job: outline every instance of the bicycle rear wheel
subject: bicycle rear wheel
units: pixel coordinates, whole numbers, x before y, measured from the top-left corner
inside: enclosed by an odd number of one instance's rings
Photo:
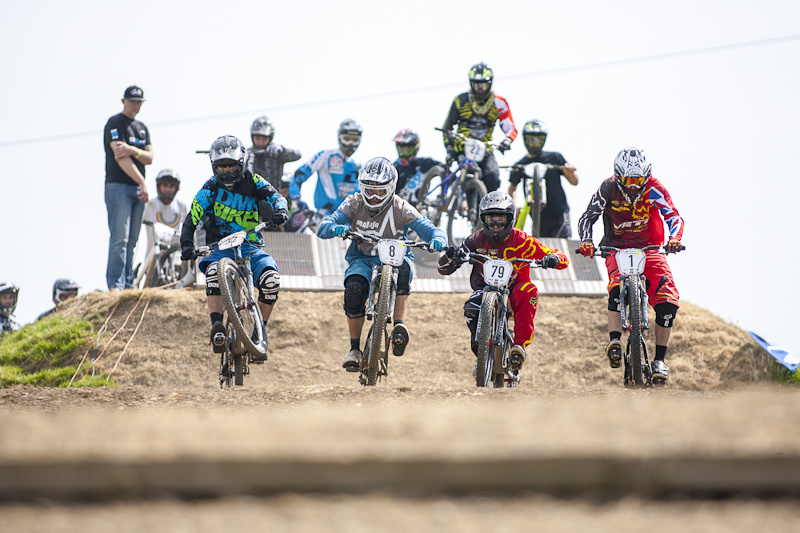
[[[464,211],[464,206],[460,204],[458,195],[451,204],[448,213],[448,221],[447,230],[448,242],[454,243],[453,225],[454,221],[457,217],[466,219],[468,228],[467,227],[468,234],[472,234],[481,228],[479,213],[480,202],[487,193],[486,185],[480,180],[476,178],[469,178],[462,182],[461,187],[462,196],[466,203],[466,211]]]
[[[499,316],[497,298],[499,293],[492,291],[484,291],[478,321],[479,334],[478,339],[476,386],[481,387],[487,387],[492,383],[493,377],[494,349],[494,335],[496,331],[497,323]]]
[[[423,179],[417,193],[418,202],[416,208],[422,215],[427,217],[437,228],[441,222],[441,216],[444,199],[443,195],[442,180],[443,176],[439,173],[429,173]]]
[[[258,303],[251,292],[249,283],[245,280],[239,271],[235,262],[229,258],[223,258],[219,261],[218,272],[220,290],[225,307],[229,315],[230,320],[237,334],[241,339],[248,352],[255,355],[265,355],[266,351],[263,341],[263,321]]]

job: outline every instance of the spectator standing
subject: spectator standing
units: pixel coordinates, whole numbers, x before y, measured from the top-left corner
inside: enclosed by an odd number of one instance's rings
[[[140,231],[145,204],[149,197],[145,181],[145,166],[153,162],[153,153],[149,131],[143,123],[135,119],[145,99],[141,87],[133,85],[125,90],[122,100],[123,111],[109,119],[104,130],[104,145],[106,162],[105,197],[110,235],[106,277],[108,290],[133,288],[133,258]]]

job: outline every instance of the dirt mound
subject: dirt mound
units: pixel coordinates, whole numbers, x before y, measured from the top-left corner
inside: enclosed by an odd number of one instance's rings
[[[203,290],[150,290],[89,294],[71,313],[99,325],[107,321],[107,332],[99,337],[96,370],[112,371],[112,379],[121,387],[182,388],[217,389],[218,358],[212,352],[208,342],[210,324]],[[356,375],[343,372],[339,362],[349,346],[341,292],[282,291],[269,325],[270,359],[266,364],[254,367],[246,382],[249,387],[316,386],[357,385]],[[602,297],[541,297],[536,318],[536,333],[521,380],[521,388],[547,390],[620,388],[621,371],[610,369],[601,353],[607,341],[605,303]],[[740,330],[698,306],[683,302],[673,331],[668,358],[672,389],[692,391],[722,389],[733,384],[757,382],[771,375],[771,360]],[[469,348],[468,333],[461,310],[467,294],[414,293],[409,302],[406,321],[413,336],[405,357],[390,359],[390,374],[382,386],[441,389],[472,387],[474,358]],[[652,333],[648,333],[648,348],[653,351]]]

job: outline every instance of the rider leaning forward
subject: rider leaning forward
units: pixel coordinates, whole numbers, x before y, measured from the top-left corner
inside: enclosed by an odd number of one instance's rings
[[[630,146],[620,151],[614,162],[614,175],[602,182],[577,224],[581,240],[580,254],[593,258],[595,250],[592,240],[592,227],[602,214],[605,232],[599,245],[620,248],[642,248],[649,245],[663,245],[665,240],[664,221],[669,228],[669,236],[665,248],[668,253],[680,251],[684,224],[667,190],[651,173],[651,166],[642,150]],[[655,250],[646,251],[644,275],[646,279],[648,300],[656,312],[655,331],[656,352],[652,367],[652,378],[668,379],[668,368],[665,362],[670,333],[678,309],[679,296],[670,268],[664,255]],[[620,368],[622,354],[619,274],[615,258],[611,254],[606,259],[609,280],[608,325],[610,341],[605,350],[611,368]]]
[[[478,253],[499,259],[543,259],[542,268],[566,269],[569,263],[565,253],[547,247],[534,237],[514,227],[515,204],[509,195],[501,191],[494,191],[484,196],[479,207],[483,228],[466,238],[459,248],[448,248],[447,253],[440,257],[438,265],[439,274],[450,275],[463,264],[466,252]],[[514,344],[511,349],[509,359],[512,369],[520,370],[526,358],[525,347],[532,342],[534,335],[534,319],[538,303],[538,289],[530,280],[530,266],[527,262],[513,263],[514,273],[509,286],[511,290],[509,300],[514,317]],[[474,292],[464,305],[464,315],[471,333],[471,349],[477,355],[477,334],[478,318],[484,289],[487,285],[483,277],[482,265],[475,263],[470,276],[470,284]]]
[[[484,63],[479,63],[470,68],[469,74],[470,90],[455,97],[443,126],[444,134],[444,144],[447,151],[447,166],[464,154],[464,142],[450,134],[454,126],[457,132],[468,138],[477,139],[484,142],[491,142],[495,124],[499,122],[500,128],[506,136],[497,148],[501,154],[509,149],[517,134],[508,103],[505,99],[492,92],[493,70]],[[489,148],[480,164],[482,178],[489,192],[496,190],[500,187],[499,169],[491,148]]]
[[[233,136],[228,135],[217,138],[211,146],[210,159],[214,175],[202,187],[193,200],[191,211],[184,221],[181,236],[182,260],[192,260],[198,256],[192,242],[195,230],[202,220],[206,230],[207,243],[216,243],[222,238],[242,230],[250,231],[258,225],[261,206],[263,211],[262,219],[270,208],[273,214],[268,218],[275,225],[283,224],[288,219],[286,199],[261,176],[252,174],[244,168],[245,148],[241,141]],[[248,233],[248,240],[242,244],[242,256],[250,256],[254,284],[259,293],[258,300],[265,328],[277,298],[280,286],[280,277],[276,261],[258,247],[258,236]],[[224,351],[225,341],[225,327],[223,323],[223,303],[219,287],[218,262],[223,257],[233,258],[233,250],[216,250],[200,262],[199,267],[206,277],[209,313],[212,325],[211,338],[215,353]],[[253,362],[264,362],[266,354],[258,357],[252,356]],[[264,202],[269,209],[263,209]]]
[[[377,157],[367,162],[360,170],[358,176],[360,191],[350,196],[332,213],[323,219],[318,232],[319,237],[325,239],[346,235],[348,230],[371,234],[383,239],[400,239],[412,230],[424,240],[430,242],[434,251],[443,251],[448,244],[444,233],[406,201],[396,194],[397,171],[388,159]],[[373,252],[374,242],[352,242],[345,255],[348,265],[345,274],[344,308],[347,319],[351,346],[341,365],[349,372],[357,372],[361,356],[360,339],[365,319],[366,304],[369,294],[372,266],[381,262]],[[409,341],[409,332],[403,320],[406,305],[410,292],[412,254],[408,253],[399,269],[394,314],[394,327],[392,333],[393,355],[402,356]]]

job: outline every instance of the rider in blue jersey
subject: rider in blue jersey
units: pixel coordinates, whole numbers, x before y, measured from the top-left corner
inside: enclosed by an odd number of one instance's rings
[[[295,173],[290,186],[290,197],[297,202],[299,208],[304,210],[307,206],[301,199],[301,185],[316,172],[318,177],[314,198],[315,209],[323,216],[334,211],[344,200],[349,195],[358,191],[358,173],[360,165],[350,159],[360,144],[362,129],[358,123],[351,119],[345,119],[339,126],[338,135],[340,148],[320,151],[298,169]]]
[[[283,224],[288,219],[286,199],[262,177],[244,169],[245,149],[241,141],[233,136],[228,135],[217,138],[211,146],[210,155],[214,176],[207,181],[194,198],[191,209],[183,224],[180,241],[182,250],[181,259],[187,262],[197,257],[193,239],[196,228],[202,222],[205,227],[207,243],[211,243],[242,230],[249,231],[258,226],[260,214],[262,219],[266,217],[275,225]],[[258,236],[248,233],[248,240],[243,243],[241,249],[243,255],[250,257],[254,284],[259,293],[258,301],[265,327],[278,297],[280,278],[276,261],[259,247]],[[222,321],[224,306],[219,288],[218,263],[222,257],[233,258],[233,250],[216,250],[199,263],[198,267],[206,276],[208,306],[212,325],[211,340],[215,353],[224,352],[226,329]],[[266,355],[250,357],[252,361],[258,363],[266,360]]]

